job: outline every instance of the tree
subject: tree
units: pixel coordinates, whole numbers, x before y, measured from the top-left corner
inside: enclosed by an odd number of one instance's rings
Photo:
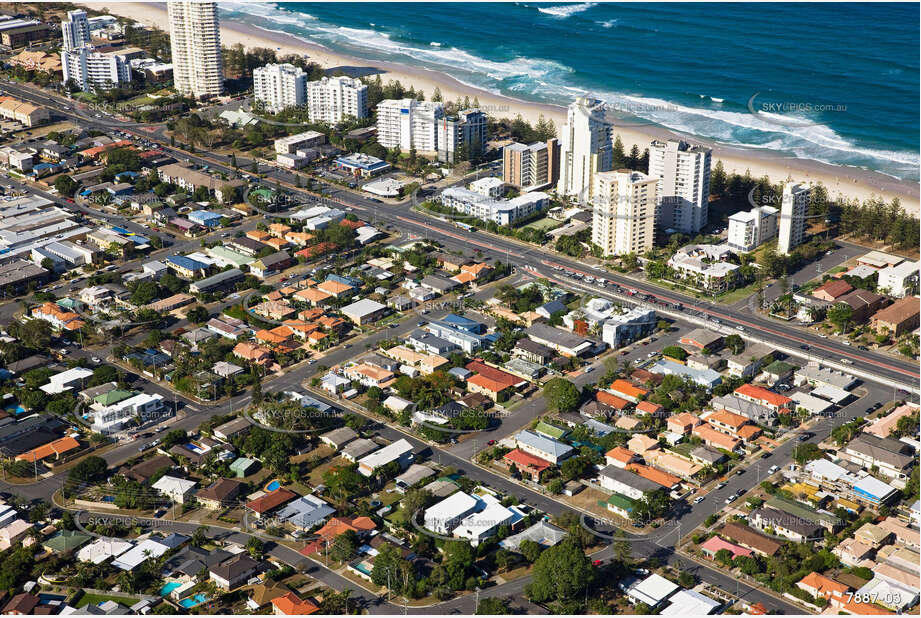
[[[532,575],[532,583],[526,587],[526,593],[531,600],[540,603],[555,601],[565,602],[584,594],[593,577],[593,572],[590,560],[571,540],[567,539],[557,545],[544,551],[534,564]]]
[[[157,298],[159,292],[157,284],[151,281],[143,281],[136,286],[130,298],[130,302],[137,306],[147,305]]]
[[[186,315],[187,319],[195,323],[201,324],[209,320],[210,315],[208,311],[204,306],[198,305],[189,309]]]
[[[492,597],[488,597],[480,600],[475,611],[475,615],[504,615],[509,613],[507,602],[503,599]]]
[[[356,555],[359,544],[359,540],[355,531],[348,530],[337,536],[330,551],[330,557],[334,560],[340,562],[345,562],[352,559]]]
[[[686,360],[688,353],[684,349],[677,346],[666,346],[662,351],[663,355],[672,358],[682,361]]]
[[[63,196],[73,196],[79,187],[80,185],[71,177],[67,175],[61,175],[57,177],[54,185],[59,194]]]
[[[853,317],[853,310],[851,306],[845,303],[837,303],[829,308],[826,313],[828,320],[836,326],[839,332],[846,332],[848,329]]]
[[[519,550],[520,552],[527,561],[532,564],[536,562],[540,556],[543,550],[540,544],[530,539],[525,539],[520,543]]]
[[[815,444],[811,443],[801,443],[794,448],[793,457],[794,461],[801,466],[813,460],[820,459],[824,456],[824,451]]]
[[[438,86],[436,86],[433,92],[431,99],[434,102],[442,102],[443,100],[443,96]]]
[[[732,334],[727,336],[724,342],[725,346],[735,354],[739,354],[743,352],[745,348],[745,342],[738,334]]]
[[[106,461],[100,457],[96,456],[89,456],[80,462],[71,469],[68,475],[69,480],[78,483],[91,483],[103,480],[106,477],[108,468]]]
[[[543,388],[543,394],[550,409],[560,412],[569,412],[575,410],[579,405],[581,398],[579,390],[573,383],[564,378],[553,378],[546,383]]]
[[[254,560],[262,560],[264,549],[264,544],[258,537],[251,537],[246,544],[247,551]]]

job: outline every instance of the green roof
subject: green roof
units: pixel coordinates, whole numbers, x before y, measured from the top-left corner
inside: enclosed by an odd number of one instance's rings
[[[245,476],[245,473],[249,468],[258,463],[256,460],[243,457],[240,457],[230,464],[229,469],[236,473],[237,477],[241,477]]]
[[[569,432],[566,430],[543,421],[540,421],[535,428],[534,431],[557,440],[561,439]]]
[[[249,264],[255,261],[255,259],[222,246],[216,246],[209,249],[208,252],[212,257],[220,258],[232,263],[236,266],[240,266]]]
[[[790,500],[782,496],[776,495],[767,500],[767,505],[801,519],[818,523],[830,523],[839,522],[838,518],[830,513],[826,514],[820,513],[813,509],[794,500]]]
[[[776,360],[763,369],[765,372],[776,375],[782,375],[793,371],[796,367],[793,365],[784,361]]]
[[[93,399],[97,403],[104,406],[110,406],[134,396],[132,392],[120,389],[114,389],[103,394],[97,396]]]
[[[43,542],[43,546],[57,553],[68,553],[76,549],[87,542],[91,538],[89,535],[76,531],[72,531],[64,530],[58,535]]]
[[[608,499],[607,503],[620,509],[629,512],[633,510],[634,505],[634,501],[629,498],[618,493],[614,493]]]

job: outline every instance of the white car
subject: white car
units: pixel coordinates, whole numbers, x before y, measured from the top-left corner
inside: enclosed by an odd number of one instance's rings
[[[102,360],[97,357],[92,357],[91,360],[94,364],[100,364]]]
[[[776,465],[774,465],[770,467],[768,471],[769,474],[773,474],[777,472],[780,468]]]
[[[737,499],[738,496],[735,494],[733,494],[726,498],[725,503],[725,504],[729,505],[730,504]]]
[[[698,504],[703,501],[705,500],[704,496],[699,496],[695,498],[693,502],[694,504]]]

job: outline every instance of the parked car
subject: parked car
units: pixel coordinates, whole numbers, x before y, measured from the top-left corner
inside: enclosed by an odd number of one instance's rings
[[[696,504],[698,504],[703,501],[705,500],[704,496],[698,496],[694,499],[693,503]]]

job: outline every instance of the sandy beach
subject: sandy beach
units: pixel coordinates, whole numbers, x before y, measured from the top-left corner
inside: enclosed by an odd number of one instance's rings
[[[748,169],[754,177],[768,176],[773,183],[790,179],[797,182],[820,182],[828,188],[831,197],[857,198],[861,200],[875,196],[887,199],[898,197],[906,211],[918,216],[921,209],[918,184],[899,180],[877,172],[801,159],[779,153],[758,152],[711,143],[693,136],[681,134],[655,126],[617,128],[627,150],[635,143],[643,150],[653,138],[681,137],[713,148],[713,164],[720,160],[727,171],[743,173]],[[248,48],[260,47],[274,49],[281,55],[305,55],[325,68],[363,69],[360,74],[380,73],[384,82],[394,79],[424,91],[428,99],[437,86],[446,100],[467,97],[479,99],[480,107],[490,115],[496,118],[521,116],[534,124],[541,115],[553,119],[558,129],[565,123],[567,101],[560,101],[561,105],[538,104],[501,96],[466,85],[443,73],[386,62],[372,62],[332,52],[324,47],[306,42],[296,37],[225,20],[222,24],[222,43],[225,47],[240,44]],[[130,18],[145,24],[167,29],[166,8],[162,3],[115,3],[85,2],[80,4],[98,10],[108,9],[110,13]]]

